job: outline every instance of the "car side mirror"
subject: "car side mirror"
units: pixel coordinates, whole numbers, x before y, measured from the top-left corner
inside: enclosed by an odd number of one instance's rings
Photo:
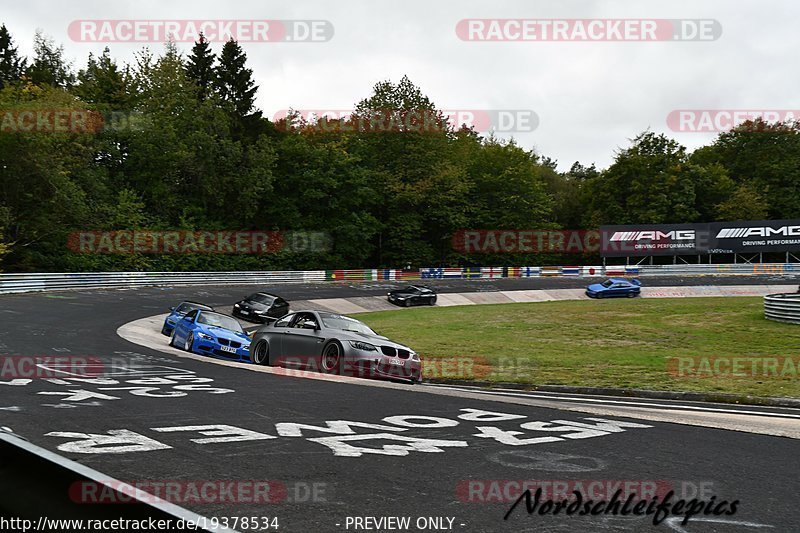
[[[184,321],[191,322],[192,318],[187,315],[184,315],[182,319]]]
[[[173,307],[170,307],[169,310],[171,312],[173,312],[175,309],[174,305]]]

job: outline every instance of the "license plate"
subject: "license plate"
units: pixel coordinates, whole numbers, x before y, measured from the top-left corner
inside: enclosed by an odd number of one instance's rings
[[[240,313],[244,315],[248,315],[251,313],[248,311],[244,310],[240,310]]]
[[[227,346],[221,345],[220,348],[222,351],[232,353],[236,353],[236,348],[230,347],[232,346]]]
[[[403,366],[404,364],[402,360],[397,358],[393,358],[389,359],[389,364],[399,366]]]

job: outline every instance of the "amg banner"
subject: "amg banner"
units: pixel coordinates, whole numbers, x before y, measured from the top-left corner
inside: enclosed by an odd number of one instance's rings
[[[708,229],[706,224],[655,224],[653,225],[618,225],[601,227],[601,256],[608,257],[643,256],[654,255],[688,255],[705,253],[703,247],[698,244],[708,241]]]
[[[707,253],[783,252],[800,250],[800,220],[779,220],[775,221],[718,222],[709,224],[711,239]]]
[[[800,250],[800,220],[779,220],[775,221],[747,221],[688,224],[618,225],[601,227],[601,256],[608,257],[642,256],[655,255],[684,255],[761,252],[783,252]]]

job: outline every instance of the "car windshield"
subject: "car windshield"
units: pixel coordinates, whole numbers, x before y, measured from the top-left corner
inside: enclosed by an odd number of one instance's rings
[[[603,287],[607,288],[612,286],[614,282],[612,280],[608,280],[603,283],[602,284]]]
[[[229,330],[236,332],[244,332],[238,321],[230,317],[216,313],[210,313],[201,313],[197,321],[197,323],[210,326],[214,326]]]
[[[265,304],[270,304],[274,301],[274,297],[261,294],[253,294],[248,300],[258,303]]]
[[[328,328],[354,332],[370,335],[377,335],[373,330],[363,323],[357,320],[347,317],[339,315],[321,315],[322,320],[324,327]]]
[[[192,311],[196,309],[206,310],[210,310],[210,308],[201,304],[192,303],[188,302],[182,302],[174,311],[180,314],[187,314]]]

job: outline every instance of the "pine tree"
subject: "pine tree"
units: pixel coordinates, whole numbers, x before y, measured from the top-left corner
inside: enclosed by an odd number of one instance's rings
[[[113,109],[118,110],[124,109],[130,98],[127,75],[120,71],[115,61],[111,58],[109,49],[105,48],[100,57],[96,58],[90,53],[86,69],[78,73],[78,85],[72,90],[83,102],[98,104],[109,104]]]
[[[20,79],[25,71],[26,65],[26,60],[18,55],[17,49],[13,44],[13,40],[4,23],[0,28],[0,89],[11,83]]]
[[[71,70],[71,64],[64,59],[63,45],[57,48],[52,40],[47,38],[37,31],[34,40],[34,48],[35,54],[33,62],[26,71],[26,75],[37,85],[48,84],[54,87],[67,88],[71,87],[75,80],[75,77]]]
[[[200,38],[193,46],[191,55],[188,58],[186,70],[187,77],[195,83],[198,89],[198,97],[200,101],[207,99],[211,94],[214,89],[214,83],[216,79],[216,74],[214,68],[215,55],[210,48],[210,44],[203,34],[204,33],[200,33]]]
[[[237,42],[231,39],[223,47],[219,63],[216,69],[217,78],[216,83],[217,91],[222,101],[230,105],[235,118],[242,122],[253,111],[255,96],[258,88],[252,78],[253,71],[246,67],[247,56]]]

